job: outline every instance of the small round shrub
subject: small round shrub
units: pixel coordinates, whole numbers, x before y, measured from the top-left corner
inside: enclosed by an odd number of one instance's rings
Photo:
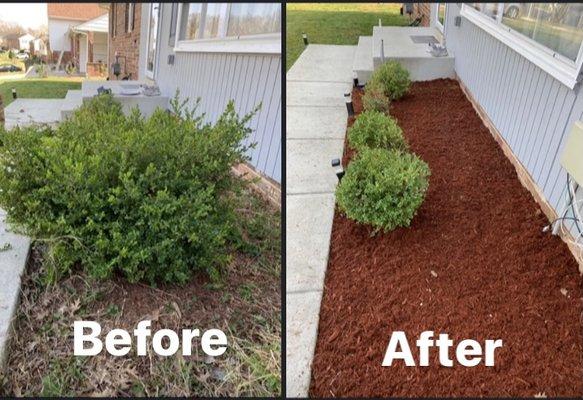
[[[408,90],[410,86],[410,81],[409,72],[396,61],[389,61],[380,66],[373,74],[371,79],[380,85],[383,89],[386,96],[391,100],[395,100],[401,98]]]
[[[55,128],[36,126],[0,132],[0,206],[6,210],[10,221],[18,230],[45,244],[46,279],[53,282],[76,266],[96,278],[103,279],[121,275],[131,282],[144,281],[151,283],[184,283],[196,272],[205,273],[216,280],[229,260],[229,248],[236,224],[235,204],[236,194],[243,183],[230,172],[233,165],[247,159],[248,146],[242,144],[251,131],[247,126],[252,113],[239,118],[231,101],[215,124],[209,124],[179,103],[176,97],[172,102],[174,114],[159,109],[146,119],[136,109],[129,115],[124,114],[121,105],[108,94],[102,94],[85,103]]]
[[[364,94],[362,97],[363,110],[368,111],[373,111],[388,112],[390,104],[390,99],[386,96],[382,87],[378,82],[374,81],[369,81],[366,85]]]
[[[380,148],[402,150],[406,150],[408,146],[405,140],[401,129],[394,118],[388,115],[378,111],[365,111],[359,115],[353,125],[349,130],[348,135],[349,144],[356,150],[360,152],[365,148]]]
[[[372,225],[377,230],[389,231],[401,226],[409,226],[418,209],[423,202],[428,185],[430,170],[427,164],[415,155],[411,153],[381,149],[365,149],[348,165],[346,173],[337,189],[336,195],[339,208],[349,218],[364,224]]]

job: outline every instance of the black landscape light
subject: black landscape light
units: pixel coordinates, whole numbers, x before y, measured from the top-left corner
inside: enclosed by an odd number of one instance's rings
[[[13,89],[11,90],[13,99],[17,99],[17,93],[15,88],[11,88]]]
[[[349,117],[354,115],[354,110],[350,92],[348,92],[344,94],[346,105]]]
[[[341,164],[341,162],[340,158],[334,158],[336,159],[332,159],[331,163],[332,167],[338,167],[336,170],[336,175],[339,181],[340,182],[345,173]]]
[[[308,42],[308,37],[306,33],[302,33],[302,36],[304,44],[306,47],[309,43]]]
[[[358,87],[358,77],[356,72],[353,72],[353,85],[355,88]]]

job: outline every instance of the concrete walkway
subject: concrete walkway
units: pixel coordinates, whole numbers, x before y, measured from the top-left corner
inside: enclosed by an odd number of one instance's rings
[[[287,74],[286,137],[287,158],[286,195],[286,328],[287,356],[286,393],[288,397],[307,397],[311,375],[311,367],[316,341],[320,306],[328,257],[335,200],[334,195],[337,179],[330,163],[332,159],[342,157],[347,115],[343,94],[351,89],[353,56],[356,46],[321,45],[309,45]]]
[[[5,221],[6,217],[6,212],[0,208],[0,275],[1,279],[0,292],[0,369],[1,371],[7,356],[6,350],[11,332],[12,321],[15,314],[19,299],[20,291],[20,280],[26,266],[31,242],[29,238],[24,236],[13,233]]]

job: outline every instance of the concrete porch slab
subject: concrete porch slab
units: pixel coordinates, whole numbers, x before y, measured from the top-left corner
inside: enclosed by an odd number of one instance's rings
[[[312,292],[286,293],[286,397],[306,397],[308,393],[311,376],[311,365],[316,344],[320,307],[322,292]]]
[[[158,107],[164,110],[168,108],[169,101],[169,97],[164,95],[152,96],[148,96],[141,93],[133,95],[122,94],[124,87],[131,87],[140,88],[141,85],[147,84],[143,81],[93,81],[85,80],[82,84],[82,97],[84,101],[88,100],[97,95],[99,86],[109,90],[110,88],[116,100],[120,101],[124,113],[129,114],[131,110],[137,107],[144,116],[150,116]]]
[[[310,44],[304,51],[285,76],[287,81],[345,82],[352,80],[352,63],[356,46],[336,45],[326,45]]]
[[[287,194],[328,193],[333,193],[338,181],[333,167],[331,167],[331,160],[334,158],[341,158],[343,150],[343,139],[325,140],[311,139],[313,140],[288,140],[286,144],[287,150],[287,181],[286,188]]]
[[[391,60],[395,60],[399,62],[409,71],[412,81],[422,81],[443,78],[451,78],[455,76],[454,69],[454,56],[450,49],[446,57],[435,57],[430,54],[428,43],[415,43],[411,36],[432,36],[441,41],[442,34],[437,28],[431,27],[383,27],[373,26],[372,53],[374,68],[378,68],[383,62],[381,58],[381,42],[383,46],[385,61]]]
[[[329,247],[335,203],[334,194],[323,194],[296,196],[288,196],[286,204],[286,213],[287,217],[286,228],[286,255],[288,259],[294,261],[286,266],[286,288],[287,292],[322,290],[328,261]]]
[[[345,131],[347,116],[347,111],[345,105],[334,107],[311,107],[289,106],[286,107],[286,139],[306,139],[310,138],[317,139],[343,139],[345,135]]]
[[[352,83],[314,82],[309,82],[293,81],[286,84],[286,106],[327,107],[335,106],[336,107],[345,106],[344,93],[351,91]]]

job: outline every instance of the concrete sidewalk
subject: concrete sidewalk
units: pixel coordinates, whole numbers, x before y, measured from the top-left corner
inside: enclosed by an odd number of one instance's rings
[[[286,369],[286,397],[304,397],[308,395],[311,375],[311,366],[316,343],[320,307],[328,258],[335,199],[334,194],[337,181],[330,159],[342,157],[347,115],[343,94],[351,90],[353,57],[356,46],[321,45],[309,45],[287,74],[286,133],[287,172],[286,181],[286,344]]]

